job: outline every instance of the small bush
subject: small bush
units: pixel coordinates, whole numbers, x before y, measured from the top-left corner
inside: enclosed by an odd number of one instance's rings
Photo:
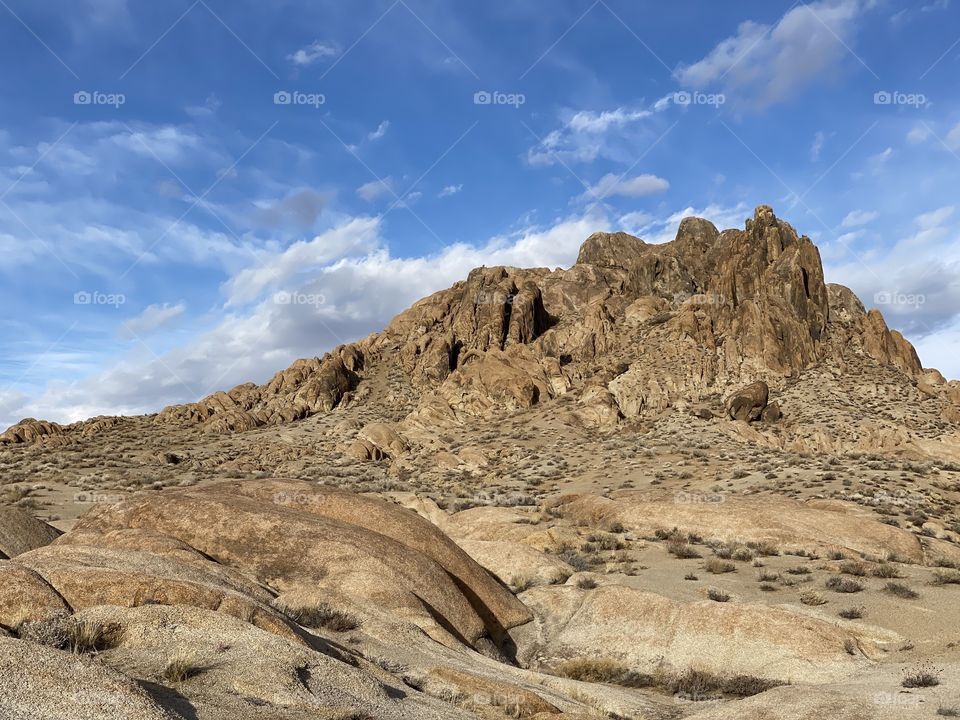
[[[918,593],[908,586],[906,584],[894,582],[889,582],[884,586],[884,591],[899,598],[908,599],[914,599],[919,597],[919,593]]]
[[[960,572],[954,571],[936,570],[932,582],[933,585],[941,586],[951,584],[960,584]]]
[[[767,571],[763,571],[758,574],[758,581],[763,582],[776,582],[779,578],[778,574]]]
[[[734,572],[736,571],[736,567],[733,563],[718,559],[719,558],[709,558],[704,565],[704,569],[708,572],[714,574],[722,574]]]
[[[724,695],[739,697],[747,697],[758,694],[783,684],[775,681],[745,675],[723,676],[699,670],[690,669],[661,679],[661,686],[667,691],[682,698],[698,701],[716,699]]]
[[[787,568],[786,571],[788,574],[795,575],[802,575],[811,574],[811,570],[807,567],[803,566],[794,566],[796,567]]]
[[[697,575],[693,573],[688,573],[684,576],[684,580],[693,581],[698,581],[699,579]]]
[[[595,589],[598,585],[596,581],[593,578],[586,577],[580,578],[577,582],[577,587],[582,590],[588,590]]]
[[[856,561],[850,561],[842,564],[840,568],[840,573],[862,577],[866,577],[868,569],[864,563]]]
[[[335,632],[345,632],[357,629],[361,624],[359,620],[349,613],[335,609],[324,602],[312,607],[288,608],[280,608],[282,612],[303,627],[314,629],[322,628]]]
[[[811,591],[802,593],[800,597],[800,602],[805,605],[812,606],[818,606],[826,604],[828,601],[821,595]]]
[[[730,545],[722,544],[713,547],[713,553],[717,558],[726,559],[732,559],[734,552],[734,547]]]
[[[762,541],[760,542],[748,542],[747,544],[758,556],[778,556],[780,553],[779,549],[772,543],[767,541]]]
[[[897,568],[889,563],[883,562],[874,567],[871,572],[874,577],[886,579],[892,579],[901,578],[902,576]]]
[[[24,623],[17,628],[16,633],[19,638],[61,650],[66,650],[77,654],[98,653],[117,647],[123,639],[123,628],[117,623],[101,623],[64,614],[58,614],[46,620]]]
[[[557,555],[558,558],[572,567],[576,571],[581,572],[589,570],[592,566],[590,560],[572,548],[563,548]]]
[[[621,662],[615,660],[602,658],[578,658],[563,662],[556,670],[559,675],[572,679],[587,682],[603,683],[635,688],[651,687],[654,683],[654,678],[650,675],[634,672]]]
[[[508,584],[514,593],[521,593],[529,589],[534,585],[533,580],[530,576],[522,574],[512,576]]]
[[[854,607],[842,610],[837,614],[842,618],[850,620],[863,618],[866,614],[865,608],[861,607]]]
[[[162,675],[169,682],[175,684],[181,683],[192,677],[196,676],[202,671],[202,667],[184,650],[178,650],[169,657],[164,667]]]
[[[864,585],[857,581],[847,578],[836,576],[828,579],[825,584],[827,588],[835,592],[842,593],[856,593],[864,590]]]
[[[709,589],[707,592],[707,597],[711,600],[717,602],[727,602],[732,598],[729,594],[721,590],[717,589]]]
[[[600,550],[611,551],[621,550],[626,548],[626,544],[619,538],[611,534],[599,534],[591,534],[587,539],[591,543],[595,544]]]
[[[667,552],[679,559],[693,559],[702,557],[700,553],[685,540],[672,540],[667,543]]]
[[[960,707],[956,706],[940,706],[936,713],[938,716],[955,717],[960,717]]]
[[[923,665],[907,672],[902,681],[901,685],[906,688],[924,688],[936,686],[940,684],[940,678],[941,670],[930,665]]]

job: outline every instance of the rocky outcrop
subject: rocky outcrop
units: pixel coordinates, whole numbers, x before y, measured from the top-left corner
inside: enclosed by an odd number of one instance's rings
[[[279,593],[279,599],[309,590],[349,598],[360,610],[374,614],[390,613],[422,624],[425,630],[448,642],[455,638],[470,644],[485,636],[499,637],[504,630],[530,619],[524,607],[437,529],[411,512],[378,500],[292,481],[225,482],[200,490],[183,490],[133,499],[110,507],[97,507],[54,546],[18,557],[18,562],[44,576],[74,608],[100,604],[134,605],[163,600],[210,609],[236,607],[235,617],[263,617],[262,627],[286,635],[266,605],[269,599],[249,583],[262,583]],[[121,557],[103,548],[122,540],[128,544]],[[128,547],[134,535],[144,549],[134,552]],[[243,582],[233,572],[225,574],[221,566],[243,573]]]
[[[729,397],[726,402],[727,412],[732,419],[748,422],[759,420],[767,407],[769,396],[769,389],[766,383],[762,381],[758,381],[739,390]]]
[[[427,439],[450,426],[532,407],[571,393],[577,398],[580,421],[609,433],[623,421],[657,417],[674,409],[715,405],[742,386],[763,382],[777,395],[814,367],[826,363],[846,373],[867,366],[892,369],[923,391],[931,390],[914,349],[898,332],[890,330],[877,310],[867,312],[849,288],[825,284],[819,252],[810,240],[761,204],[741,229],[720,230],[703,218],[684,218],[673,241],[654,245],[625,233],[594,233],[582,245],[575,265],[567,269],[480,267],[450,288],[428,296],[394,318],[384,331],[351,345],[340,346],[322,358],[301,359],[263,385],[245,384],[194,403],[167,408],[152,420],[164,427],[197,428],[207,432],[235,432],[288,423],[349,405],[389,401],[406,443]],[[107,418],[64,427],[27,419],[0,437],[0,443],[67,442],[77,433],[97,433],[110,426]],[[363,435],[345,444],[345,452],[358,460],[376,460],[404,453]],[[960,417],[939,386],[935,389],[946,422]],[[764,407],[736,412],[757,420]],[[779,405],[766,412],[769,423],[778,415]]]
[[[217,392],[195,403],[168,407],[157,416],[158,423],[187,427],[198,426],[206,432],[238,432],[266,425],[277,425],[291,422],[319,412],[328,412],[335,408],[356,385],[358,378],[355,371],[362,368],[363,355],[355,346],[342,346],[321,359],[299,360],[286,370],[274,376],[267,384],[260,386],[250,383],[238,386],[228,392]]]
[[[0,444],[14,445],[15,444],[45,442],[58,444],[64,441],[64,427],[56,423],[38,420],[31,418],[26,418],[12,426],[0,435]]]

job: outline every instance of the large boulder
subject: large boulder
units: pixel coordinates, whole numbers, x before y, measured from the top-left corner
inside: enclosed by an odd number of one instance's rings
[[[769,395],[769,389],[766,383],[762,381],[757,381],[733,393],[726,401],[727,412],[732,419],[749,422],[759,420],[767,406]]]
[[[522,595],[537,617],[534,622],[514,631],[520,661],[554,668],[568,660],[583,658],[603,658],[618,661],[637,672],[652,674],[665,667],[677,671],[693,668],[719,675],[745,675],[783,682],[829,682],[857,673],[871,665],[865,653],[878,658],[883,652],[875,641],[877,632],[887,646],[900,639],[895,633],[866,628],[859,635],[830,621],[782,608],[703,601],[683,602],[619,585],[604,585],[588,592],[571,585],[533,588]],[[858,649],[853,654],[844,647],[850,642]]]
[[[0,558],[4,557],[11,558],[28,551],[48,544],[54,540],[61,534],[59,530],[39,520],[20,508],[0,506]]]
[[[408,445],[392,426],[386,423],[375,422],[367,425],[359,432],[360,439],[372,444],[379,452],[380,456],[396,457],[408,451]],[[369,459],[380,459],[375,456]],[[374,452],[374,456],[378,454]]]
[[[65,436],[64,427],[57,423],[29,418],[25,418],[9,428],[0,435],[0,444],[7,444],[11,445],[40,442],[56,445],[68,441]]]
[[[217,563],[239,571],[283,595],[308,590],[349,598],[362,612],[408,619],[446,642],[458,639],[471,645],[483,636],[501,640],[505,630],[531,619],[528,610],[435,526],[401,507],[370,497],[356,495],[298,481],[223,482],[203,489],[188,489],[130,499],[114,506],[95,508],[78,523],[77,530],[107,533],[120,529],[146,529],[175,539]],[[190,584],[197,581],[182,570],[163,569],[159,559],[153,563],[153,574],[170,579],[164,592],[189,599],[188,603],[208,608],[214,603]],[[78,562],[71,577],[69,562],[62,570],[63,585],[86,587],[76,576],[86,572]],[[41,555],[30,563],[40,573],[51,561]],[[123,583],[132,590],[141,583],[134,578]]]

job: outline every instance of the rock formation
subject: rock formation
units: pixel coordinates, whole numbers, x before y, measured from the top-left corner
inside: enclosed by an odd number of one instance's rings
[[[580,400],[582,422],[611,432],[624,419],[656,416],[678,406],[709,404],[746,385],[759,389],[763,383],[776,393],[801,380],[811,367],[827,362],[841,368],[867,363],[896,370],[912,385],[926,377],[914,349],[898,332],[889,330],[878,310],[868,312],[848,288],[826,284],[817,247],[762,205],[742,230],[719,231],[706,220],[690,217],[681,222],[675,240],[656,246],[624,233],[595,233],[584,242],[575,265],[569,269],[478,268],[464,281],[421,300],[395,318],[383,332],[334,350],[321,358],[300,360],[262,386],[245,384],[191,404],[166,408],[153,419],[157,424],[220,433],[286,424],[370,397],[372,378],[400,374],[409,388],[401,406],[408,416],[389,448],[362,433],[348,448],[354,457],[376,460],[403,454],[404,436],[527,408],[571,393]],[[63,442],[104,428],[104,418],[64,427],[28,419],[0,435],[0,443]],[[945,403],[941,417],[952,423],[959,414],[956,400]],[[764,407],[735,413],[759,420]],[[768,419],[783,416],[780,402],[766,414]],[[946,384],[933,391],[947,401]]]

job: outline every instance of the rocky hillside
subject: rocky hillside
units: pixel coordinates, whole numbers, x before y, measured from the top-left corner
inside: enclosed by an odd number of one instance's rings
[[[168,407],[150,420],[158,426],[223,433],[291,423],[310,416],[357,404],[374,403],[388,416],[402,415],[399,431],[415,439],[444,428],[541,404],[562,396],[577,398],[583,421],[606,432],[631,419],[689,410],[705,417],[724,414],[732,393],[753,382],[776,398],[817,372],[845,376],[854,384],[864,368],[891,373],[904,388],[917,388],[946,423],[960,423],[960,383],[947,383],[936,370],[924,370],[913,347],[898,332],[889,330],[879,310],[868,311],[847,287],[825,283],[817,247],[762,205],[742,230],[719,231],[705,219],[685,218],[673,242],[653,246],[625,233],[596,233],[583,242],[576,265],[569,269],[477,268],[466,280],[426,298],[395,318],[384,331],[314,359],[299,360],[261,386],[248,383],[190,404]],[[117,418],[97,418],[67,426],[28,418],[0,435],[0,443],[64,443],[97,433],[119,422]],[[374,377],[401,376],[403,392],[378,394]],[[769,442],[817,444],[786,431],[771,434]],[[915,427],[901,433],[906,444],[911,434],[929,434],[930,428]],[[871,429],[854,439],[869,447]],[[779,404],[765,417],[780,420]],[[367,448],[381,454],[389,448]]]

